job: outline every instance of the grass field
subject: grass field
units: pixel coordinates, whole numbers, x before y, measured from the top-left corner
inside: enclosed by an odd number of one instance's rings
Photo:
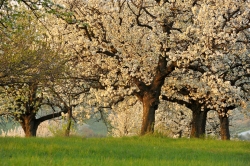
[[[123,166],[133,165],[137,166],[139,165],[143,166],[152,165],[154,166],[165,165],[177,166],[175,165],[193,166],[198,165],[202,166],[206,165],[223,166],[245,166],[250,165],[250,142],[236,141],[201,140],[195,139],[174,139],[159,137],[148,136],[144,137],[105,138],[67,138],[0,138],[0,166],[8,166],[6,165],[20,166],[24,165],[31,166],[33,165],[38,166],[52,166],[56,165],[61,166],[77,166],[81,165],[86,166],[91,165],[95,166],[112,165]]]

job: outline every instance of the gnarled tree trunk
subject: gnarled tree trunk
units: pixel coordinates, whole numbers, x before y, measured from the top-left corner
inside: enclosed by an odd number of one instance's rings
[[[142,102],[143,106],[143,111],[141,131],[141,135],[144,135],[148,133],[153,133],[154,131],[155,117],[155,112],[158,108],[159,101],[159,97],[161,94],[161,89],[164,83],[166,76],[168,75],[175,69],[176,63],[172,63],[168,66],[167,67],[167,62],[165,57],[159,56],[158,66],[157,66],[155,75],[150,85],[147,85],[142,81],[140,79],[134,78],[134,82],[140,90],[140,92],[135,93],[139,100]]]

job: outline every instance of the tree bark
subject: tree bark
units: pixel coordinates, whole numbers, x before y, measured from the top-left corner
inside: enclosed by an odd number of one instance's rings
[[[207,112],[205,111],[198,111],[194,112],[193,110],[193,117],[191,125],[191,132],[190,137],[197,138],[203,137],[205,134],[206,122]]]
[[[24,115],[22,118],[22,122],[20,122],[21,125],[24,131],[25,135],[25,137],[36,137],[37,130],[38,126],[40,123],[37,122],[34,115],[33,114],[31,115]]]
[[[143,98],[143,114],[141,130],[141,135],[144,135],[148,133],[152,133],[154,132],[155,116],[155,112],[158,106],[159,105],[155,102],[155,98],[150,94],[146,93]]]
[[[230,140],[230,136],[229,125],[229,120],[227,116],[226,115],[222,116],[224,115],[219,115],[220,123],[220,130],[221,140]]]
[[[161,77],[161,75],[156,75],[151,85],[149,86],[144,85],[143,89],[141,89],[141,93],[138,95],[137,95],[141,102],[142,102],[143,106],[142,127],[141,125],[141,135],[149,134],[154,132],[155,116],[155,112],[158,108],[159,102],[159,97],[161,93],[161,87],[163,86],[165,78]]]
[[[166,76],[167,76],[175,70],[176,64],[177,63],[173,62],[168,66],[167,65],[167,61],[165,57],[159,56],[158,66],[157,66],[155,75],[150,85],[147,85],[142,81],[140,79],[134,78],[134,82],[140,90],[140,91],[135,93],[135,94],[142,103],[143,105],[143,111],[141,131],[141,135],[144,135],[148,133],[153,133],[154,131],[155,117],[155,112],[158,108],[159,102],[159,97],[161,94],[161,89],[164,83]]]
[[[202,112],[201,107],[202,106],[198,103],[193,103],[191,107],[192,113],[191,131],[190,136],[192,138],[199,138],[205,136],[206,123],[207,113],[208,112],[207,110],[203,110]]]

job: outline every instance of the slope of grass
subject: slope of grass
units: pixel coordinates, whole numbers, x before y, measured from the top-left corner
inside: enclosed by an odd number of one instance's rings
[[[96,165],[100,166],[105,165],[116,165],[121,166],[136,165],[134,166],[143,165],[143,166],[152,165],[156,166],[163,165],[203,165],[211,165],[232,166],[249,165],[250,161],[250,142],[232,141],[205,140],[191,139],[173,139],[158,137],[147,136],[143,137],[105,138],[92,138],[88,139],[82,138],[0,138],[0,162],[2,166],[13,165],[37,165],[35,166],[46,165],[52,166],[56,165],[60,166],[73,165]]]

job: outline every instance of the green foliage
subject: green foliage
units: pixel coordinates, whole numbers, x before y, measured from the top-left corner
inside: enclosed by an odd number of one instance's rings
[[[218,165],[233,165],[242,166],[248,165],[250,161],[249,154],[250,142],[232,141],[200,140],[198,139],[173,139],[148,136],[142,137],[105,138],[94,138],[86,139],[78,137],[64,138],[29,138],[25,139],[19,138],[0,138],[1,150],[0,148],[1,165],[122,165],[182,165]]]

